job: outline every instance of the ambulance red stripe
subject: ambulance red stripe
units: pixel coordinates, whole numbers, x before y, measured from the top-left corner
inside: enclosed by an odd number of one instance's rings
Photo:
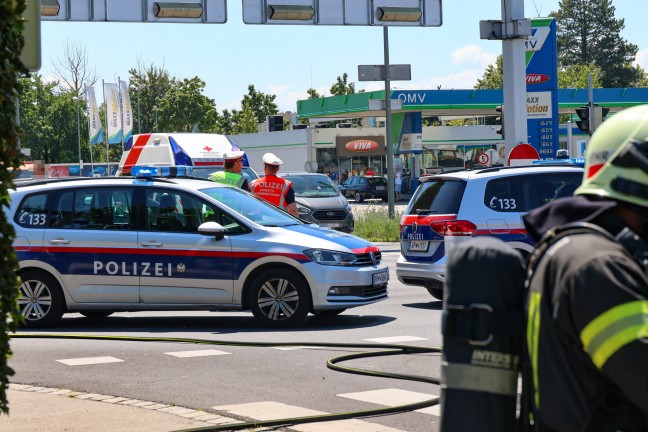
[[[137,162],[142,151],[147,144],[151,134],[141,134],[139,136],[129,152],[123,167],[122,170],[122,174],[131,174],[131,169]]]

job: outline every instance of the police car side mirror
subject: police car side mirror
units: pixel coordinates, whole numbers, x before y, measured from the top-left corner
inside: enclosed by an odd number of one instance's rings
[[[215,222],[205,222],[198,227],[198,232],[206,236],[213,236],[217,240],[222,240],[225,234],[225,230],[223,226]]]

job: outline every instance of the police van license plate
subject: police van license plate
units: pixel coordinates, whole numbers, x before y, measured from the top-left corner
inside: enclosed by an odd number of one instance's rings
[[[419,251],[424,252],[428,251],[429,241],[423,241],[411,240],[409,244],[408,250],[411,251]]]
[[[372,279],[373,286],[382,285],[387,283],[389,279],[389,275],[388,271],[383,271],[385,272],[376,273],[372,275]]]

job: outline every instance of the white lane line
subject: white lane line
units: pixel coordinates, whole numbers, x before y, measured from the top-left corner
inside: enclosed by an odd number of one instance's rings
[[[262,402],[222,406],[211,407],[217,411],[225,411],[231,414],[252,418],[258,420],[272,420],[276,419],[298,417],[320,415],[327,413],[309,409],[270,401]]]
[[[425,338],[412,336],[397,336],[393,337],[373,338],[366,339],[362,340],[373,342],[382,343],[394,343],[414,341],[429,340]]]
[[[124,362],[124,360],[112,357],[106,356],[104,357],[98,357],[80,358],[66,359],[56,360],[57,362],[65,364],[69,366],[91,365],[95,364],[99,364],[120,362]]]
[[[328,413],[295,406],[288,405],[276,402],[268,401],[262,402],[211,407],[218,412],[224,411],[230,414],[262,421],[288,418],[324,415]],[[329,422],[311,423],[291,426],[290,429],[302,432],[401,432],[402,431],[384,426],[355,419]]]
[[[341,394],[338,394],[337,396],[391,407],[401,405],[420,402],[434,398],[435,395],[408,391],[399,389],[383,389],[379,390]],[[441,415],[437,404],[434,406],[425,408],[415,411],[421,413],[437,415]]]
[[[232,353],[211,349],[206,350],[193,350],[189,351],[167,352],[163,354],[181,358],[201,357],[208,356],[227,355]]]

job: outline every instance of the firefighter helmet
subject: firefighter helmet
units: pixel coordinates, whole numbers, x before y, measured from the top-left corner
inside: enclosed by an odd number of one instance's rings
[[[575,195],[594,195],[632,203],[648,208],[648,105],[641,105],[623,110],[601,124],[592,136],[587,148],[584,178],[580,187],[575,191]]]

